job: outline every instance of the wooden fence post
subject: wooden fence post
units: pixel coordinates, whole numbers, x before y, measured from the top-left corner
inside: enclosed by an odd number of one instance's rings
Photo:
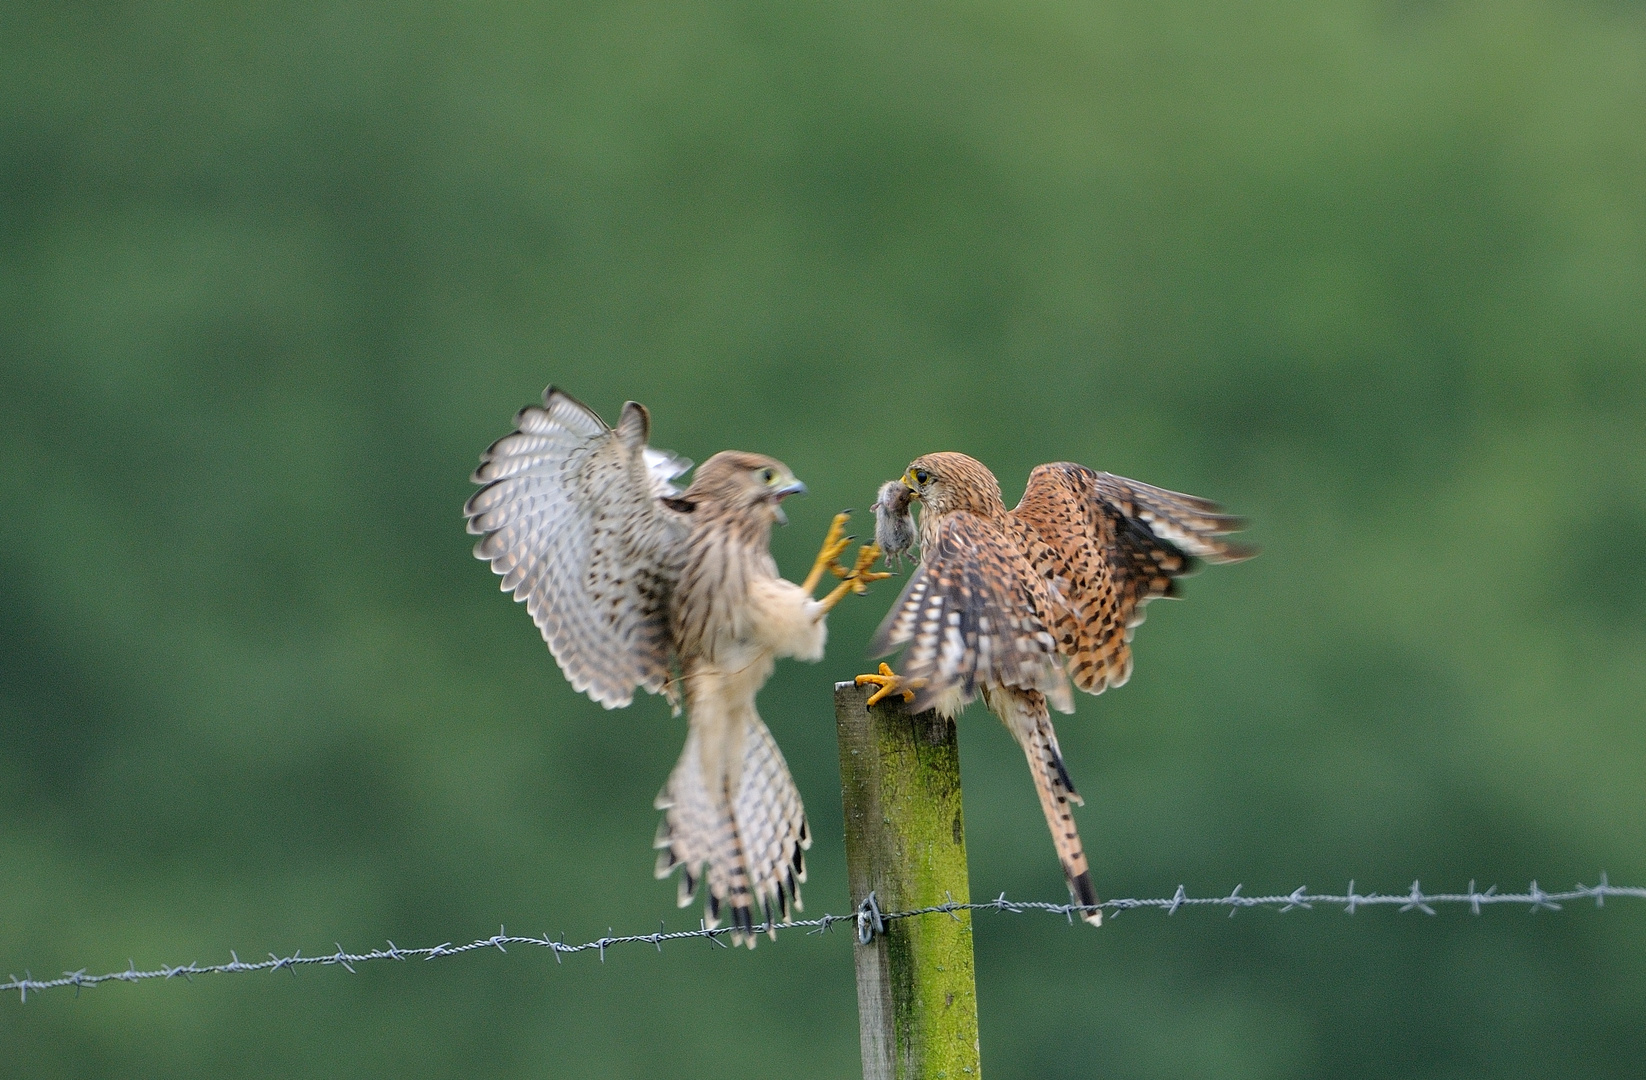
[[[852,904],[860,907],[872,891],[878,911],[895,911],[969,900],[956,726],[930,711],[910,716],[897,698],[868,710],[865,704],[869,690],[844,681],[835,685],[835,703],[841,762],[849,884]],[[855,949],[861,1041],[865,1080],[979,1080],[979,1050],[971,913],[963,911],[896,920]]]

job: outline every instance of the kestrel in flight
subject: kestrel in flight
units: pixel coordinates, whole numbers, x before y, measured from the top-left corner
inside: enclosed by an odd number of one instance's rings
[[[918,525],[920,564],[875,635],[872,652],[882,656],[906,644],[899,674],[883,663],[879,674],[858,676],[858,683],[879,685],[870,703],[901,691],[914,711],[931,708],[951,717],[979,694],[1022,746],[1073,898],[1087,922],[1100,926],[1102,913],[1068,803],[1081,804],[1061,756],[1047,706],[1073,712],[1069,682],[1092,695],[1126,682],[1132,670],[1130,639],[1148,600],[1177,594],[1175,579],[1193,571],[1197,559],[1218,563],[1247,559],[1256,553],[1222,538],[1244,526],[1241,519],[1224,515],[1215,503],[1065,462],[1035,467],[1019,505],[1008,511],[995,476],[981,463],[963,454],[942,451],[912,461],[896,490],[886,484],[876,502],[877,537],[891,557],[910,545],[910,501],[923,506]]]
[[[666,694],[678,713],[682,701],[689,718],[685,749],[654,805],[666,812],[656,837],[658,878],[680,869],[679,906],[688,905],[704,881],[709,926],[728,908],[735,940],[753,945],[757,905],[764,905],[768,926],[798,908],[810,838],[801,798],[774,738],[755,710],[755,696],[781,656],[816,662],[825,651],[825,614],[847,593],[888,575],[868,570],[879,550],[865,544],[851,569],[837,562],[852,538],[842,536],[846,515],[837,515],[811,572],[800,586],[781,578],[768,548],[772,525],[785,521],[781,500],[805,489],[786,466],[771,457],[734,451],[719,452],[698,468],[685,491],[672,484],[692,463],[648,446],[649,414],[638,402],[626,402],[615,429],[574,398],[550,386],[540,406],[528,406],[516,416],[517,430],[491,445],[471,479],[483,486],[465,504],[468,532],[481,535],[474,552],[502,576],[501,589],[524,603],[572,687],[610,709],[631,704],[636,688]],[[826,569],[845,579],[821,600],[811,596]]]

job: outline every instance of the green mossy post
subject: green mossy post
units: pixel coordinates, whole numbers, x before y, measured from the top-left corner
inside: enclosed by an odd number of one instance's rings
[[[969,901],[956,724],[930,711],[910,716],[898,699],[867,709],[868,689],[843,681],[834,688],[841,762],[849,885],[854,908],[873,891],[881,912]],[[978,1080],[979,1052],[971,912],[896,920],[855,950],[864,1080]]]

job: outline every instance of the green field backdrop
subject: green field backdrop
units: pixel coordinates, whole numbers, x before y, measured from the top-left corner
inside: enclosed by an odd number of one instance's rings
[[[588,937],[698,923],[651,874],[655,795],[685,734],[659,698],[609,713],[570,691],[529,622],[471,553],[459,513],[478,454],[551,381],[612,417],[630,396],[653,408],[654,442],[700,461],[727,446],[775,454],[810,485],[773,545],[784,571],[802,575],[830,518],[927,450],[962,449],[990,463],[1013,501],[1034,464],[1062,458],[1215,498],[1252,519],[1261,559],[1207,571],[1139,628],[1134,680],[1058,721],[1103,895],[1409,888],[1646,880],[1646,8],[1614,2],[1030,2],[11,3],[0,3],[0,973],[94,971],[382,944],[431,945],[509,930]],[[1561,911],[1129,913],[1095,931],[1051,917],[980,914],[976,927],[984,1070],[1001,1079],[1622,1077],[1646,1061],[1646,903]],[[695,944],[566,959],[529,949],[442,961],[201,978],[0,1001],[0,1061],[13,1077],[850,1077],[859,1066],[851,943],[840,931],[732,952]],[[896,582],[838,608],[822,664],[782,664],[760,700],[805,795],[815,832],[806,913],[846,909],[831,682],[854,674]],[[961,720],[973,895],[1063,900],[1066,892],[1018,750],[979,706]]]

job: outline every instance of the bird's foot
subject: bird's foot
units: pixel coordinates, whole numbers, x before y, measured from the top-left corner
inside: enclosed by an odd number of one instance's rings
[[[830,570],[840,577],[847,577],[851,572],[839,563],[839,558],[856,538],[845,534],[845,528],[851,512],[845,511],[835,515],[816,559],[802,586],[807,594],[813,593],[825,570]]]
[[[878,687],[866,701],[866,705],[874,706],[893,694],[901,694],[907,704],[915,699],[915,690],[924,685],[924,679],[905,680],[894,672],[887,663],[882,662],[876,674],[860,674],[854,678],[857,686],[872,685]]]
[[[858,595],[865,595],[871,582],[891,577],[892,573],[870,569],[883,552],[878,545],[871,543],[859,548],[854,567],[849,570],[838,564],[830,568],[834,574],[849,583],[854,593]]]
[[[881,554],[879,547],[871,543],[860,547],[856,557],[855,566],[849,569],[842,566],[830,569],[844,580],[819,602],[826,613],[849,591],[861,595],[867,594],[869,583],[892,576],[888,573],[869,569]]]

